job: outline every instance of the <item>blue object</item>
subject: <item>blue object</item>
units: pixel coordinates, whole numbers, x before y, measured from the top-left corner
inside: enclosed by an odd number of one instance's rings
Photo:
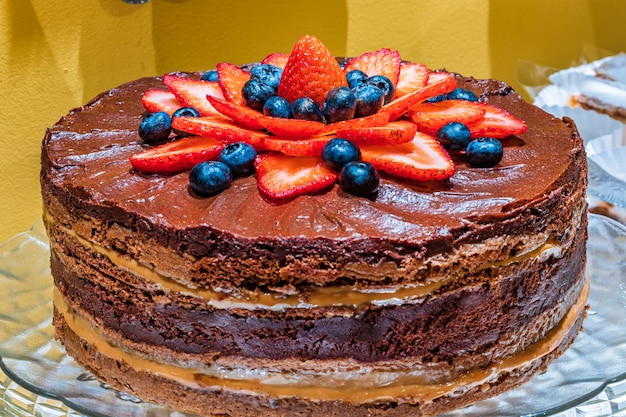
[[[356,98],[356,108],[354,117],[363,117],[371,115],[379,111],[383,106],[385,97],[381,89],[373,85],[368,84],[364,84],[353,90]]]
[[[324,116],[329,123],[352,119],[354,116],[356,108],[356,96],[348,87],[342,86],[333,89],[329,91],[325,99],[323,109]]]
[[[368,77],[365,73],[357,69],[358,70],[352,70],[347,73],[346,76],[349,88],[353,90],[362,85],[367,84]]]
[[[447,100],[447,95],[445,94],[442,94],[435,96],[428,99],[427,98],[426,102],[434,103],[432,102],[438,102],[442,101]]]
[[[162,111],[154,113],[149,113],[145,116],[143,118],[138,129],[139,135],[145,143],[158,143],[167,140],[171,132],[171,119],[168,113]]]
[[[485,168],[490,168],[495,166],[502,160],[503,154],[503,147],[499,140],[492,138],[479,138],[471,141],[466,148],[466,153],[468,161],[472,167]]]
[[[265,103],[263,107],[263,114],[267,116],[282,118],[286,118],[287,119],[292,118],[292,107],[288,100],[282,97],[278,96],[271,96]]]
[[[380,184],[380,177],[377,171],[370,163],[361,161],[348,162],[341,170],[338,178],[338,182],[343,191],[355,195],[365,197],[370,196],[377,192]]]
[[[233,177],[230,168],[222,162],[216,161],[200,162],[192,168],[189,178],[190,186],[194,192],[200,196],[207,197],[217,194],[229,187],[232,182]]]
[[[297,99],[292,103],[292,118],[297,119],[310,120],[319,122],[326,123],[322,110],[315,100],[305,96]]]
[[[218,81],[218,74],[217,70],[214,69],[212,70],[207,71],[202,75],[201,80],[205,81],[216,82]]]
[[[177,117],[199,117],[201,116],[200,112],[196,109],[192,107],[181,107],[175,111],[172,115],[172,120]],[[173,133],[179,137],[186,137],[192,135],[187,132],[172,128]]]
[[[256,66],[251,69],[250,74],[251,79],[257,79],[273,88],[275,90],[277,90],[280,83],[280,81],[283,71],[282,69],[273,65],[267,64],[261,64]]]
[[[470,101],[474,102],[478,101],[478,99],[476,95],[471,91],[460,88],[456,88],[451,92],[447,94],[447,99],[467,100]]]
[[[389,78],[385,76],[381,75],[374,75],[367,80],[368,84],[373,85],[379,88],[383,92],[384,96],[384,104],[388,104],[393,98],[395,94],[395,88],[393,84]]]
[[[339,172],[347,163],[357,161],[361,159],[361,153],[359,148],[355,144],[348,140],[341,138],[333,138],[323,148],[321,156],[324,163],[331,168]]]
[[[257,154],[256,150],[249,144],[242,142],[236,142],[227,145],[221,152],[218,157],[218,160],[227,166],[231,171],[234,177],[239,177],[251,174],[254,170],[254,164]]]
[[[247,105],[251,108],[261,112],[265,103],[272,96],[276,95],[276,91],[274,88],[255,78],[252,78],[243,85],[242,93]]]
[[[469,128],[465,124],[458,122],[449,122],[439,129],[436,134],[436,139],[447,149],[453,151],[459,151],[465,149],[471,139],[471,133]]]

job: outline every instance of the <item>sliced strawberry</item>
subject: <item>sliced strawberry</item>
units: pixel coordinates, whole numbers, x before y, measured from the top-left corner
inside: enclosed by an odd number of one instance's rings
[[[295,197],[299,195],[315,193],[330,186],[335,183],[337,174],[325,165],[320,157],[300,157],[288,156],[278,153],[269,153],[258,156],[255,165],[257,174],[258,186],[262,193],[274,199],[282,200]]]
[[[219,63],[216,67],[218,74],[218,84],[222,91],[224,98],[230,102],[243,106],[247,104],[246,103],[242,93],[243,86],[250,78],[250,74],[234,64],[226,63]]]
[[[396,86],[395,97],[398,98],[411,92],[420,89],[426,85],[428,81],[430,71],[425,65],[411,62],[406,62],[401,64],[398,82]]]
[[[334,136],[323,136],[304,139],[285,139],[272,136],[268,136],[263,140],[262,147],[265,150],[269,150],[279,152],[285,155],[292,156],[320,156],[324,147]]]
[[[457,83],[455,78],[452,74],[446,73],[441,74],[448,74],[443,76],[438,76],[431,83],[431,77],[436,73],[431,73],[427,85],[422,88],[395,99],[383,107],[380,111],[388,114],[390,122],[396,120],[400,117],[412,107],[423,102],[432,97],[450,92],[456,88]]]
[[[429,74],[427,82],[427,85],[437,83],[444,80],[448,79],[452,74],[449,73],[445,71],[433,71],[429,73]]]
[[[358,146],[377,145],[394,145],[409,142],[413,139],[417,130],[416,124],[406,120],[390,122],[386,126],[368,127],[363,127],[358,129],[340,130],[336,131],[336,136],[349,140]]]
[[[205,137],[212,138],[228,143],[238,142],[241,141],[249,144],[259,150],[265,134],[240,127],[231,120],[222,115],[210,117],[180,117],[172,119],[172,128]]]
[[[289,56],[289,55],[281,53],[273,53],[264,58],[262,62],[264,64],[274,65],[275,66],[284,69],[287,63]]]
[[[231,119],[240,126],[248,129],[261,130],[265,127],[260,123],[260,119],[264,116],[259,112],[246,106],[242,106],[216,97],[207,96],[208,101],[212,104],[215,109],[223,115]]]
[[[447,179],[455,173],[455,164],[439,142],[432,136],[418,132],[412,141],[398,145],[388,146],[361,146],[362,160],[371,163],[376,169],[399,177],[422,181]]]
[[[183,107],[174,94],[169,91],[156,89],[149,89],[142,94],[141,101],[145,109],[151,112],[163,111],[167,113],[171,116],[178,108]]]
[[[301,97],[308,96],[322,106],[327,93],[334,88],[347,85],[346,77],[338,62],[322,42],[313,36],[308,35],[299,39],[293,48],[283,72],[278,90],[278,95],[292,102]]]
[[[271,133],[279,137],[291,139],[291,138],[295,139],[306,138],[320,134],[325,128],[327,126],[323,123],[315,121],[300,119],[288,119],[264,116],[259,121]]]
[[[183,106],[193,107],[197,109],[202,116],[209,116],[217,113],[213,106],[206,100],[207,95],[215,96],[223,98],[222,93],[217,83],[193,79],[173,74],[166,74],[163,78],[164,83],[176,97]]]
[[[390,79],[395,86],[398,84],[402,59],[398,51],[385,48],[375,51],[367,52],[348,61],[344,67],[345,74],[352,70],[359,70],[363,72],[369,77],[376,75],[383,75]]]
[[[130,157],[130,162],[134,169],[141,172],[151,174],[175,174],[189,170],[198,163],[211,160],[216,160],[219,154],[225,146],[223,142],[211,138],[196,136],[189,136],[172,142],[147,149]]]
[[[482,118],[486,110],[482,104],[465,100],[445,100],[440,102],[428,103],[422,103],[412,107],[408,112],[409,115],[417,125],[418,130],[434,136],[441,127],[450,122],[459,122],[467,125],[476,121]]]
[[[366,117],[356,118],[338,122],[328,124],[323,130],[322,133],[327,134],[333,134],[339,131],[356,130],[367,127],[373,127],[384,126],[388,123],[389,119],[388,113],[382,112],[378,112]]]
[[[524,121],[514,116],[505,110],[495,106],[485,103],[479,103],[485,110],[484,117],[472,123],[468,124],[472,138],[482,137],[503,138],[512,135],[516,135],[524,133],[527,127]]]

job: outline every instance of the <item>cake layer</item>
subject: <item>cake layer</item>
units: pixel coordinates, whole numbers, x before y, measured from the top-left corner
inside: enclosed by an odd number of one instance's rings
[[[300,286],[351,284],[358,286],[400,284],[422,281],[437,271],[438,264],[425,261],[461,248],[463,244],[545,230],[549,223],[562,219],[561,231],[567,229],[571,200],[586,182],[586,168],[582,143],[572,122],[557,119],[526,103],[506,85],[495,81],[478,81],[459,77],[459,85],[472,90],[481,98],[508,111],[527,122],[528,130],[523,135],[504,139],[504,158],[499,167],[488,170],[469,168],[463,158],[456,158],[457,172],[449,181],[435,183],[400,181],[385,177],[375,201],[344,194],[337,186],[321,195],[303,196],[286,204],[274,205],[262,198],[252,177],[238,179],[226,190],[213,198],[199,199],[188,193],[188,173],[169,176],[142,175],[132,170],[127,158],[143,149],[136,130],[143,112],[139,98],[142,91],[159,86],[159,79],[142,79],[113,90],[63,118],[45,137],[42,158],[42,186],[45,205],[59,222],[63,220],[51,207],[55,199],[77,218],[86,217],[98,220],[78,233],[104,247],[130,251],[131,256],[167,275],[184,279],[194,286],[220,288],[226,292],[258,287],[287,293]],[[106,234],[117,226],[121,228],[119,237]],[[127,241],[124,230],[131,230],[133,241]],[[90,119],[90,113],[97,114],[98,124]],[[136,242],[145,243],[138,253]]]
[[[254,379],[231,380],[202,375],[192,368],[171,367],[135,357],[130,353],[112,347],[110,342],[92,329],[68,308],[58,294],[54,302],[61,310],[55,310],[56,337],[64,343],[69,353],[85,366],[104,378],[108,383],[128,390],[148,400],[208,416],[346,416],[425,416],[446,412],[515,387],[546,366],[569,346],[581,328],[588,291],[588,281],[585,285],[578,299],[559,323],[539,341],[527,347],[525,351],[494,362],[488,367],[467,372],[446,383],[429,383],[422,378],[415,381],[408,378],[394,384],[376,385],[364,390],[357,377],[353,384],[326,387],[297,383],[278,386],[272,380]]]
[[[405,360],[409,363],[454,362],[475,354],[483,366],[490,360],[520,351],[543,336],[562,316],[576,296],[567,298],[570,289],[579,289],[585,263],[586,215],[573,241],[559,257],[542,254],[487,271],[479,271],[464,280],[464,285],[446,290],[442,288],[419,299],[379,305],[285,308],[278,310],[218,309],[208,306],[205,299],[151,287],[139,288],[115,279],[115,267],[99,254],[87,251],[73,252],[83,246],[65,241],[62,246],[53,242],[52,268],[55,284],[74,310],[79,311],[97,328],[120,345],[133,344],[137,350],[152,354],[154,349],[163,348],[162,355],[192,354],[205,361],[219,361],[229,366],[246,359],[299,360],[351,359],[364,363],[391,360]]]

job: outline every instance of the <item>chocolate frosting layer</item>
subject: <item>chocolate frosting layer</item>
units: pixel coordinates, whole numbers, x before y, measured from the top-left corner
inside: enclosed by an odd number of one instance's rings
[[[178,246],[201,252],[207,250],[202,243],[217,237],[232,245],[246,247],[250,240],[262,242],[290,241],[288,247],[298,247],[301,240],[362,242],[366,246],[373,241],[401,244],[422,241],[441,242],[445,246],[462,235],[471,240],[485,238],[469,232],[486,224],[514,217],[531,203],[547,198],[556,185],[577,181],[582,169],[571,169],[573,159],[580,159],[584,151],[572,121],[558,119],[527,103],[503,83],[492,80],[480,81],[459,77],[460,86],[474,91],[482,99],[507,110],[528,123],[527,133],[504,139],[504,159],[495,169],[470,168],[463,157],[456,157],[457,172],[449,181],[431,183],[402,181],[384,176],[379,194],[373,201],[343,193],[337,186],[319,195],[303,196],[285,204],[277,205],[264,199],[257,189],[254,176],[235,180],[229,189],[212,198],[197,198],[188,190],[188,172],[172,176],[146,175],[133,171],[128,157],[144,149],[136,130],[144,112],[139,98],[146,89],[164,87],[158,78],[146,78],[131,82],[97,97],[85,106],[74,110],[48,131],[43,146],[43,182],[50,181],[58,198],[86,212],[100,212],[98,217],[163,234],[162,239]]]

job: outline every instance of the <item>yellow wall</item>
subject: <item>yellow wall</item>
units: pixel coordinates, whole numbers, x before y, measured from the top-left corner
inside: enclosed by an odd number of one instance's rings
[[[497,77],[521,89],[515,72],[521,60],[559,68],[566,67],[578,61],[584,50],[590,47],[602,54],[626,50],[626,33],[622,29],[626,16],[626,2],[615,0],[365,0],[270,1],[250,0],[222,2],[202,0],[155,0],[143,5],[128,5],[119,0],[0,0],[0,217],[0,242],[29,227],[42,216],[38,179],[40,142],[46,129],[71,108],[78,106],[99,92],[140,76],[159,74],[174,70],[201,70],[211,68],[221,61],[243,63],[256,60],[271,52],[288,52],[297,38],[306,33],[316,34],[337,55],[348,56],[383,47],[399,49],[404,58],[478,77]]]

